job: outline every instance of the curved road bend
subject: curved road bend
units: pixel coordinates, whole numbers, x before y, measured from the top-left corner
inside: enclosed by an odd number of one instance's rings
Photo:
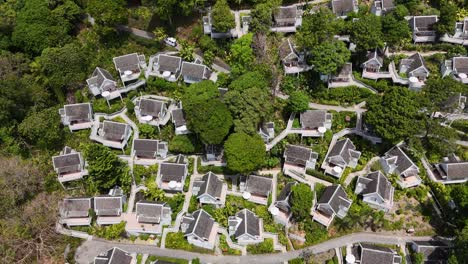
[[[181,258],[189,260],[198,257],[202,262],[215,263],[250,263],[263,264],[278,263],[290,260],[302,256],[302,254],[316,254],[349,244],[360,242],[387,244],[399,244],[415,240],[422,241],[427,241],[432,239],[432,237],[401,236],[391,235],[381,235],[373,233],[363,233],[356,233],[337,238],[332,239],[319,244],[302,249],[281,253],[258,255],[234,256],[219,256],[189,252],[188,251],[169,249],[162,249],[153,245],[142,245],[128,244],[98,239],[85,241],[77,250],[75,254],[75,260],[81,264],[87,264],[93,261],[94,257],[103,252],[115,246],[131,253],[140,253],[160,256]]]

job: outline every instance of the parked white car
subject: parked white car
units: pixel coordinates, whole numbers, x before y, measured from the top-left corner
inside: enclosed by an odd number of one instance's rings
[[[168,46],[176,47],[177,45],[177,41],[176,39],[172,37],[169,37],[164,40],[165,44],[170,45]]]

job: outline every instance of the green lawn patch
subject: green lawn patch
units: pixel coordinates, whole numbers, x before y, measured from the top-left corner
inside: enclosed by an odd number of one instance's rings
[[[268,238],[261,243],[253,245],[248,245],[247,248],[247,252],[250,254],[259,254],[274,253],[273,240],[274,239]]]
[[[210,253],[211,255],[215,251],[197,247],[189,243],[185,238],[183,233],[182,232],[178,232],[176,233],[168,233],[166,237],[166,248],[176,249],[180,249],[193,252],[204,253]]]

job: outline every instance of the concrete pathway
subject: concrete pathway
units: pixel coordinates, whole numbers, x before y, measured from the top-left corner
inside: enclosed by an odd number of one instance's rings
[[[285,129],[277,136],[271,141],[270,142],[266,144],[266,149],[267,151],[271,150],[274,146],[286,137],[291,131],[295,117],[295,113],[291,113],[291,114],[287,123],[287,125]]]

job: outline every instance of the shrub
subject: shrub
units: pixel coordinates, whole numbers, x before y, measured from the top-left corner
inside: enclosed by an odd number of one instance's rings
[[[273,241],[273,239],[269,238],[267,238],[261,243],[253,245],[248,245],[247,248],[247,252],[249,252],[251,254],[263,254],[270,253],[274,252]]]
[[[125,234],[125,228],[126,222],[123,221],[118,224],[111,225],[107,226],[96,226],[92,227],[91,232],[90,230],[91,234],[95,235],[99,237],[104,238],[108,240],[113,240],[119,238]]]

